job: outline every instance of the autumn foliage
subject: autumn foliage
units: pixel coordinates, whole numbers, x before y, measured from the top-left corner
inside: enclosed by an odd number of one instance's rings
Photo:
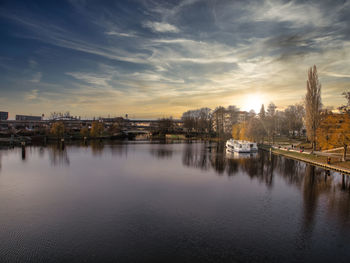
[[[344,143],[350,143],[350,116],[347,114],[330,114],[321,121],[320,126],[317,131],[317,141],[319,145],[322,149],[331,149],[344,146]]]
[[[346,158],[346,153],[347,147],[350,142],[350,114],[329,114],[321,120],[318,130],[317,128],[317,142],[322,149],[323,150],[327,149],[331,149],[339,147],[344,147],[344,158]]]
[[[63,122],[55,122],[54,124],[53,122],[51,129],[50,128],[50,133],[58,138],[63,137],[65,131],[65,127]]]
[[[246,123],[237,123],[232,126],[232,137],[237,140],[243,140],[247,139],[246,136]]]
[[[92,124],[90,133],[92,137],[98,137],[102,135],[104,131],[104,127],[103,123],[98,121],[94,121]]]

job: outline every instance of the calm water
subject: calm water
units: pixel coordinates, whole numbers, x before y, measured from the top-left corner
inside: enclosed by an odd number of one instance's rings
[[[326,171],[291,160],[261,152],[254,156],[226,156],[223,147],[214,143],[168,144],[134,143],[114,144],[102,144],[97,143],[87,146],[68,146],[62,151],[55,146],[39,147],[27,147],[24,156],[20,148],[0,151],[0,262],[202,262],[350,262],[350,179],[332,172],[327,176]]]

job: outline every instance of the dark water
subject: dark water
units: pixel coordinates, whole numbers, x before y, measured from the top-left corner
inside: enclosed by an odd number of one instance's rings
[[[329,176],[324,170],[263,152],[253,156],[226,156],[223,147],[214,143],[168,144],[133,143],[112,145],[95,143],[89,146],[67,146],[63,151],[54,146],[26,148],[24,155],[20,148],[0,151],[0,262],[350,262],[350,178],[331,172]]]

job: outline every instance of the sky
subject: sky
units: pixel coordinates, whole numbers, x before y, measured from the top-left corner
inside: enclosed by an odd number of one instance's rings
[[[306,91],[307,69],[316,64],[322,87],[322,100],[324,105],[338,107],[346,102],[341,94],[350,89],[350,1],[281,1],[277,0],[245,1],[204,0],[162,1],[91,1],[87,0],[53,1],[2,1],[0,3],[0,111],[9,111],[12,119],[15,114],[48,115],[52,112],[67,112],[81,117],[104,116],[123,116],[127,114],[132,118],[158,118],[172,116],[179,119],[184,111],[205,107],[214,109],[218,106],[236,105],[243,110],[258,110],[262,104],[274,102],[280,109],[302,101]]]

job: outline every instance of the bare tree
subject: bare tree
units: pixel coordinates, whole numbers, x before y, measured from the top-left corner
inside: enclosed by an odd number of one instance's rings
[[[265,121],[269,139],[272,138],[272,143],[274,143],[274,139],[276,127],[276,106],[272,101],[268,106],[266,114]]]
[[[341,105],[343,106],[338,107],[338,109],[343,111],[345,112],[349,112],[350,110],[350,92],[348,91],[345,92],[345,90],[342,94],[347,101],[347,104],[345,105]]]
[[[305,97],[306,125],[307,134],[308,138],[311,142],[313,151],[316,150],[316,131],[318,127],[320,120],[320,111],[322,106],[321,99],[321,85],[318,79],[318,76],[315,64],[314,66],[309,68],[308,73],[307,88],[307,92]]]
[[[224,133],[224,125],[225,119],[224,121],[226,110],[224,107],[220,106],[218,107],[217,107],[213,113],[213,120],[214,128],[219,137],[223,137]]]
[[[190,110],[188,111],[183,113],[182,118],[182,119],[184,123],[184,128],[185,128],[190,132],[194,131],[195,132],[202,132],[200,133],[206,132],[210,132],[211,128],[211,109],[207,108],[200,108],[202,109]]]
[[[172,117],[168,118],[164,118],[158,119],[157,124],[157,130],[159,133],[160,134],[164,135],[168,133],[170,133],[174,131],[174,122]]]
[[[265,113],[264,104],[262,104],[261,107],[259,114],[260,119],[263,120],[265,119],[265,115],[267,115]]]
[[[301,104],[296,104],[294,105],[290,105],[286,108],[284,113],[285,117],[285,123],[288,128],[288,132],[292,131],[293,138],[295,134],[295,131],[297,131],[299,136],[300,136],[302,127],[303,125],[304,110],[304,106]]]

